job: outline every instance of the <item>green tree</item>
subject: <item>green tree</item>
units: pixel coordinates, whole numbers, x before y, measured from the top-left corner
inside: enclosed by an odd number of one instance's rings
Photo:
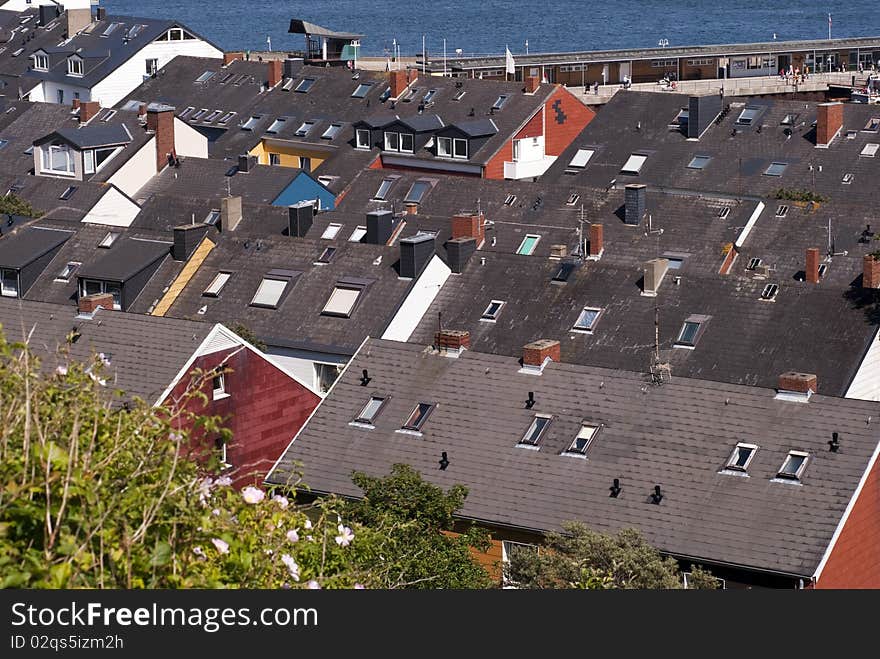
[[[423,480],[419,472],[405,464],[395,464],[387,477],[374,477],[356,471],[352,481],[364,491],[364,498],[347,504],[345,514],[359,524],[382,531],[374,550],[361,565],[367,571],[374,573],[381,570],[385,577],[384,587],[453,588],[486,588],[492,585],[489,573],[474,560],[473,551],[487,551],[490,537],[486,531],[470,524],[456,525],[453,514],[462,507],[467,495],[467,488],[457,484],[447,491]]]
[[[524,588],[608,588],[631,589],[677,589],[683,587],[682,576],[674,559],[663,556],[644,539],[640,532],[634,529],[624,529],[614,535],[596,532],[577,522],[565,523],[563,533],[548,533],[544,548],[537,552],[519,551],[513,554],[506,569],[505,578]],[[689,586],[699,588],[717,588],[718,581],[705,570],[694,566],[689,579]]]
[[[39,211],[34,209],[31,204],[14,194],[0,195],[0,214],[15,215],[29,217],[38,217],[43,214]]]
[[[261,351],[266,351],[266,344],[259,339],[249,327],[241,323],[237,323],[230,327],[229,329],[256,348]]]

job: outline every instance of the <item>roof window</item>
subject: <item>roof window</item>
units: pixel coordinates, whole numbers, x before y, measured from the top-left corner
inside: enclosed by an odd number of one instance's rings
[[[294,91],[303,93],[307,93],[311,89],[315,82],[315,78],[304,78],[294,89]]]
[[[510,194],[512,195],[507,195],[507,196],[504,202],[504,205],[508,206],[512,206],[516,201],[518,196]]]
[[[880,144],[874,143],[867,143],[864,147],[860,153],[860,156],[867,157],[875,157],[877,153],[880,148]]]
[[[751,126],[760,113],[760,108],[746,107],[742,111],[736,121],[737,124],[742,125]]]
[[[393,184],[395,179],[384,179],[381,183],[373,199],[382,201],[386,200],[388,192]]]
[[[69,282],[72,276],[81,265],[81,262],[68,262],[56,276],[54,281]]]
[[[572,328],[572,331],[592,333],[603,310],[600,308],[584,307],[580,313],[575,323]]]
[[[491,300],[485,311],[483,313],[481,317],[482,321],[494,322],[496,321],[501,310],[505,304],[505,301],[495,300]]]
[[[230,272],[224,272],[220,271],[214,278],[207,288],[203,292],[203,296],[214,297],[218,297],[223,288],[232,276]]]
[[[504,105],[508,99],[508,95],[499,95],[494,104],[492,105],[491,110],[500,110]]]
[[[581,169],[585,168],[595,153],[595,149],[580,148],[576,153],[569,164],[569,167],[574,168]]]
[[[675,344],[677,346],[690,347],[694,347],[697,343],[702,325],[701,321],[695,320],[689,317],[683,324]]]
[[[348,240],[351,242],[360,242],[366,234],[366,226],[357,226],[350,236]]]
[[[202,108],[194,114],[189,118],[193,121],[199,120],[209,112],[208,108]]]
[[[403,429],[420,432],[426,420],[435,407],[434,404],[420,402],[415,407],[407,420],[402,427]]]
[[[78,188],[77,186],[68,186],[59,196],[59,200],[67,200],[71,198]]]
[[[307,136],[310,131],[315,124],[315,121],[304,121],[301,125],[296,131],[295,135],[301,137]]]
[[[209,122],[213,122],[224,112],[221,110],[215,110],[212,112],[202,121]]]
[[[195,81],[197,83],[205,83],[215,75],[215,72],[211,71],[206,71],[200,75]]]
[[[266,130],[267,133],[277,133],[281,131],[286,123],[287,119],[282,117],[283,118],[276,118],[270,126]]]
[[[332,140],[338,135],[342,128],[342,123],[331,123],[321,136],[323,138]]]
[[[430,182],[418,180],[413,183],[404,199],[404,203],[421,203],[425,195],[430,188]]]
[[[597,425],[584,422],[566,452],[577,454],[584,455],[588,449],[599,428]]]
[[[528,446],[536,446],[550,423],[552,417],[548,415],[536,415],[525,433],[519,443]]]
[[[691,169],[696,169],[700,170],[705,168],[710,161],[712,157],[703,155],[698,155],[693,157],[687,167]]]
[[[762,264],[762,259],[757,257],[751,258],[746,267],[746,270],[753,271]]]
[[[774,301],[777,295],[780,287],[776,284],[773,283],[765,285],[760,296],[760,299],[766,301]]]
[[[262,115],[253,115],[240,127],[244,130],[252,131],[257,124],[262,118]]]
[[[193,106],[188,106],[185,110],[180,113],[179,118],[183,119],[184,118],[185,118],[192,113],[195,109]]]
[[[356,287],[337,284],[325,305],[321,313],[324,315],[349,318],[363,291],[363,287]]]
[[[379,396],[371,396],[371,397],[354,420],[353,422],[371,425],[386,402],[386,398]]]
[[[638,154],[632,154],[628,159],[620,171],[620,173],[635,175],[639,174],[641,169],[647,160],[647,156]]]
[[[350,97],[355,98],[364,98],[369,92],[372,86],[372,83],[361,83],[360,82]]]
[[[783,204],[778,206],[776,210],[775,217],[780,218],[784,218],[787,214],[789,210],[789,206]]]
[[[756,452],[758,447],[752,444],[738,443],[732,452],[725,466],[725,469],[744,472],[747,471],[748,467]]]
[[[805,468],[809,457],[808,453],[797,451],[790,451],[776,477],[780,478],[799,481]]]
[[[537,245],[541,238],[541,236],[537,234],[526,234],[516,251],[516,255],[532,255]]]
[[[218,123],[223,124],[227,124],[236,114],[236,112],[232,111],[231,112],[227,112],[219,121]]]
[[[779,162],[772,162],[764,172],[765,175],[772,176],[782,176],[788,165],[787,163]]]
[[[322,234],[321,239],[334,239],[342,228],[342,224],[336,223],[330,223],[327,227]]]
[[[334,256],[337,250],[336,247],[329,246],[323,249],[321,254],[318,258],[316,263],[325,264],[330,263]]]
[[[264,277],[261,282],[249,306],[272,308],[277,308],[279,302],[289,283],[289,279],[281,279],[268,277]]]
[[[566,205],[571,206],[576,205],[580,198],[580,196],[578,193],[572,193],[568,198],[566,202]]]
[[[101,248],[108,248],[112,246],[120,236],[121,234],[120,232],[116,232],[110,231],[100,240],[97,246]]]

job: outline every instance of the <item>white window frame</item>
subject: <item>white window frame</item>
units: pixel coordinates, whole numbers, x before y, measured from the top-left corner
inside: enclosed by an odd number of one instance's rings
[[[3,297],[18,298],[20,293],[19,274],[17,270],[4,268],[0,270],[0,294]],[[14,286],[9,286],[10,280],[14,280]]]
[[[221,471],[225,471],[232,468],[234,466],[228,462],[228,443],[219,438],[218,443],[218,450],[220,451],[220,455]]]
[[[435,408],[437,404],[423,402],[419,401],[415,406],[407,419],[402,426],[402,430],[421,433],[423,427]],[[427,409],[422,413],[420,413],[424,405]]]
[[[601,424],[591,423],[584,421],[567,450],[566,453],[577,455],[586,455],[601,427]],[[586,442],[582,449],[577,449],[577,442],[584,438]],[[585,432],[589,430],[589,435],[584,437]]]
[[[125,148],[120,146],[118,147],[106,147],[91,149],[87,149],[83,151],[83,170],[84,174],[94,174],[100,171]],[[98,151],[111,151],[110,155],[105,158],[101,163],[96,165],[96,155]]]
[[[443,157],[452,158],[452,138],[446,137],[437,137],[437,146],[436,155],[439,157]]]
[[[230,397],[230,395],[226,390],[226,386],[225,373],[221,372],[216,372],[212,377],[212,400],[219,400]]]
[[[366,226],[358,225],[352,233],[349,238],[349,242],[360,242],[366,234],[367,230]]]
[[[34,69],[38,71],[48,71],[49,65],[49,59],[48,55],[44,54],[34,54]]]
[[[533,254],[537,246],[541,239],[541,235],[537,234],[526,234],[520,244],[516,251],[516,254],[519,255],[529,256]],[[527,241],[532,238],[536,239],[527,253],[525,250],[525,248]]]
[[[791,450],[787,455],[777,474],[777,478],[792,481],[800,481],[803,473],[810,459],[810,454],[806,452],[801,451]],[[800,457],[804,458],[801,464],[794,474],[786,473],[785,468],[791,461],[792,457]]]
[[[350,318],[353,312],[357,306],[363,292],[363,288],[349,285],[336,284],[330,296],[324,306],[321,313],[329,316]],[[346,303],[345,310],[342,308]]]
[[[55,278],[54,281],[63,282],[69,282],[72,277],[81,265],[81,262],[72,261],[66,263],[64,267]]]
[[[539,443],[546,433],[553,420],[553,416],[549,414],[535,414],[526,431],[518,442],[518,446],[524,447],[539,448]],[[538,429],[539,421],[543,421],[540,430]]]
[[[595,149],[587,148],[579,148],[569,164],[569,167],[581,169],[585,168],[595,154]]]
[[[539,550],[538,546],[533,544],[507,540],[502,540],[502,587],[506,589],[517,589],[517,583],[507,578],[506,573],[509,565],[513,547],[516,546],[526,548],[537,553]]]
[[[481,316],[480,320],[484,322],[496,322],[498,317],[506,304],[506,302],[504,301],[492,299]],[[494,305],[498,305],[497,310],[493,313],[489,313]]]
[[[75,77],[82,77],[84,74],[84,63],[82,59],[78,57],[70,57],[67,61],[67,75]]]
[[[725,465],[725,469],[740,472],[746,473],[750,465],[756,454],[759,447],[754,444],[740,442],[735,446],[728,459]],[[736,464],[739,456],[740,449],[749,449],[750,453],[744,465],[741,466]]]
[[[343,127],[343,124],[336,122],[329,125],[321,135],[322,138],[331,140],[335,138],[341,131]]]
[[[269,159],[269,166],[281,166],[281,155],[277,153],[270,152],[268,153]]]
[[[453,158],[462,159],[467,159],[469,156],[469,148],[467,139],[459,138],[453,138]],[[463,154],[459,152],[459,147],[463,145]]]
[[[689,318],[689,319],[684,320],[675,343],[675,345],[685,347],[691,348],[695,347],[699,339],[703,323],[703,322],[695,320]],[[693,332],[693,338],[687,341],[683,338],[688,327],[689,326],[696,326],[696,328]]]
[[[251,301],[249,306],[274,309],[277,309],[290,283],[290,280],[271,276],[264,276]],[[270,295],[270,288],[272,293],[277,291],[277,295]],[[277,290],[280,283],[281,289]]]
[[[367,129],[360,128],[356,130],[356,148],[361,149],[367,149],[371,148],[371,131]]]
[[[392,131],[384,131],[383,136],[384,141],[383,144],[385,151],[395,151],[399,152],[400,148],[400,133]],[[396,146],[391,146],[391,137],[396,141]]]
[[[273,122],[266,130],[266,133],[276,134],[282,130],[286,124],[288,118],[282,117],[277,117]],[[297,132],[298,135],[301,129],[302,130],[305,125],[305,121]]]
[[[584,306],[578,314],[578,318],[572,327],[572,331],[576,332],[592,334],[602,315],[604,310],[600,308]],[[582,317],[587,312],[595,312],[596,314],[589,326],[584,326],[579,324]]]
[[[396,179],[390,178],[385,178],[381,183],[376,193],[373,197],[374,200],[385,201],[387,198],[388,193],[393,185]]]
[[[321,236],[322,239],[335,239],[341,229],[343,225],[339,223],[330,223],[325,229]]]
[[[631,154],[626,162],[621,169],[620,173],[635,175],[639,175],[641,170],[644,166],[648,158],[648,156],[640,154]]]
[[[407,133],[399,133],[399,142],[400,152],[405,153],[414,153],[414,135]],[[409,141],[409,146],[405,148],[405,141]]]
[[[374,422],[383,409],[389,397],[385,397],[376,395],[371,395],[369,399],[361,409],[357,416],[353,419],[352,423],[374,427]],[[369,418],[365,414],[370,407],[373,406],[374,402],[378,402]]]
[[[81,279],[79,285],[79,291],[80,297],[84,297],[90,294],[112,294],[114,299],[113,306],[113,310],[121,310],[122,292],[122,287],[120,284],[96,279]],[[92,293],[88,293],[89,284],[98,284],[99,290]],[[114,291],[110,289],[118,289],[118,298]]]
[[[219,297],[222,290],[228,282],[232,275],[232,273],[227,271],[220,271],[215,276],[207,288],[203,292],[203,296],[210,297]]]

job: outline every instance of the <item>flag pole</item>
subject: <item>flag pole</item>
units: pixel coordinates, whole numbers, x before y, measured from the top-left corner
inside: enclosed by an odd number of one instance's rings
[[[832,15],[830,12],[828,15],[828,39],[831,40],[832,38]]]

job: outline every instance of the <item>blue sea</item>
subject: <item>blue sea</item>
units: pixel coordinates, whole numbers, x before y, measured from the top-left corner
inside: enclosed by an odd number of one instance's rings
[[[102,0],[100,4],[112,14],[178,19],[226,50],[265,49],[269,38],[273,50],[302,50],[305,37],[287,33],[290,18],[299,18],[335,30],[364,34],[363,55],[390,55],[395,39],[402,55],[421,53],[423,34],[429,54],[442,57],[444,38],[450,58],[460,49],[463,55],[503,55],[506,45],[514,53],[533,52],[651,47],[666,39],[668,46],[746,42],[778,40],[828,38],[828,9],[832,12],[832,36],[837,37],[874,36],[880,33],[880,4],[863,0],[832,4],[825,2],[773,3],[751,0],[724,2],[709,0],[587,2],[568,0],[407,0],[393,3],[374,0],[330,0],[306,2],[279,2],[252,0]]]

